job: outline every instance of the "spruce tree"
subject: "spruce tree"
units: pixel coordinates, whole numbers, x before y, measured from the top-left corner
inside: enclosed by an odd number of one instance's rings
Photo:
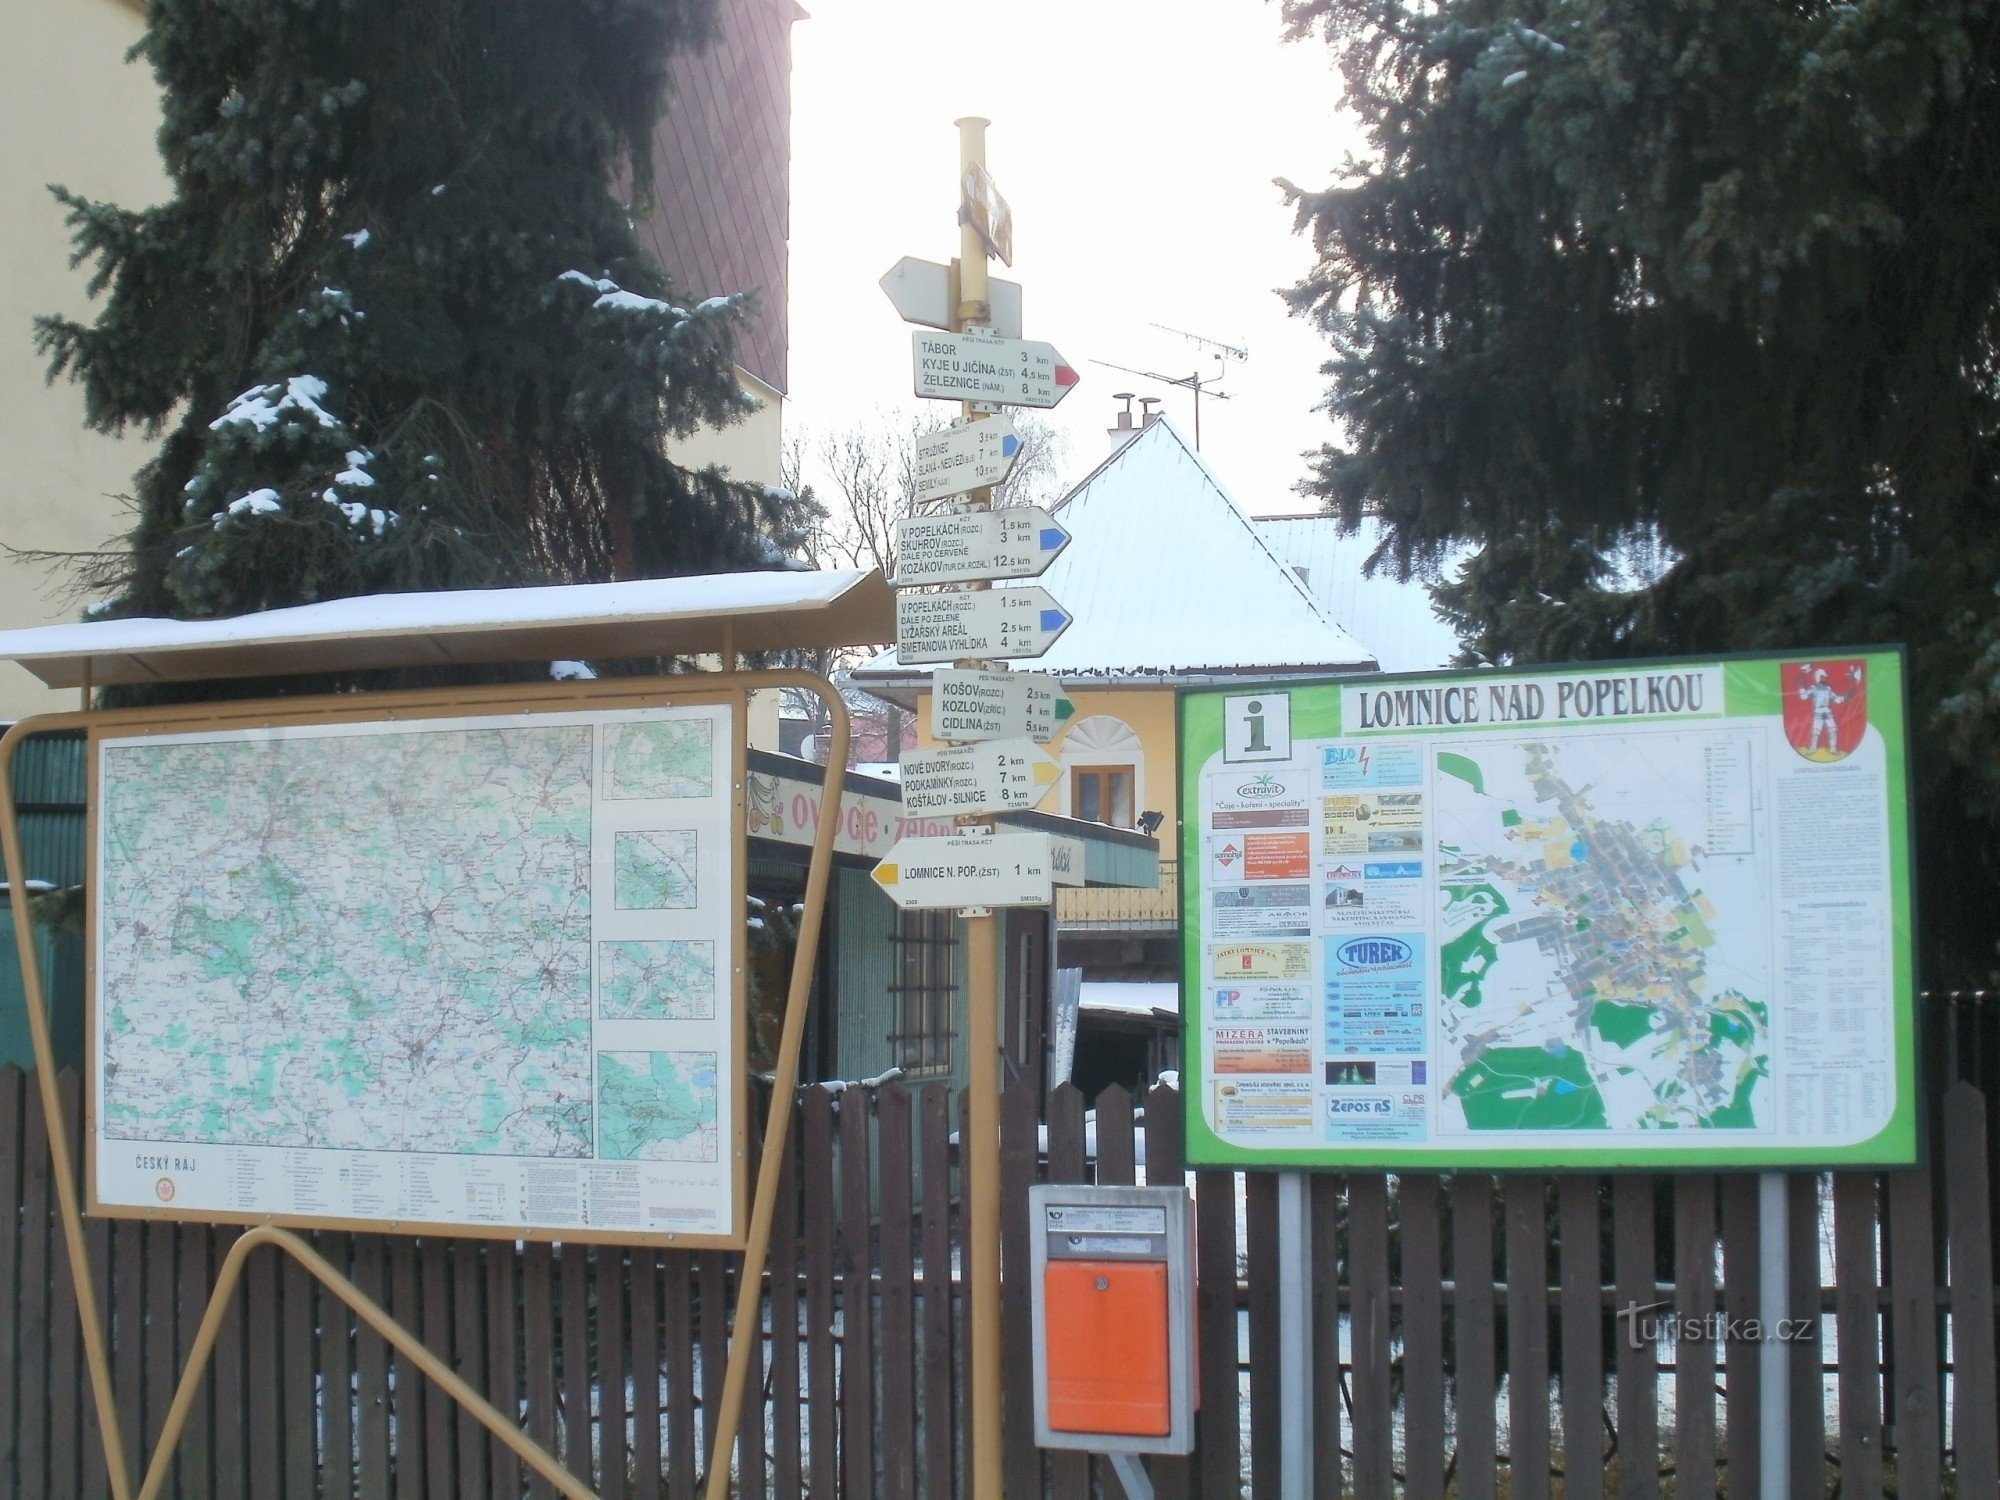
[[[731,371],[743,293],[703,297],[674,283],[640,248],[633,221],[648,201],[650,152],[674,57],[711,40],[716,0],[316,0],[245,5],[153,0],[138,54],[151,64],[165,93],[160,145],[173,193],[161,206],[135,212],[58,190],[103,306],[92,324],[43,318],[37,334],[52,370],[81,382],[89,424],[110,432],[132,425],[165,438],[136,481],[136,521],[98,614],[215,617],[370,592],[646,577],[770,566],[795,539],[790,496],[668,461],[666,440],[741,417],[748,403]]]
[[[1467,568],[1437,591],[1476,661],[1507,662],[1904,641],[1911,649],[1925,983],[1979,986],[1994,976],[2000,920],[1988,893],[2000,870],[2000,506],[2000,12],[1990,0],[1743,0],[1289,0],[1292,28],[1330,43],[1368,146],[1329,190],[1294,193],[1317,260],[1291,299],[1330,336],[1330,410],[1341,434],[1316,455],[1305,487],[1351,524],[1374,514],[1387,528],[1382,566],[1422,575],[1469,551]]]

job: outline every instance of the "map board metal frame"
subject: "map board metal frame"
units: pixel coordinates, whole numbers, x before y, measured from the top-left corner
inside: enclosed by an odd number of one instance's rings
[[[747,687],[713,687],[691,676],[684,685],[616,678],[590,682],[259,702],[225,706],[210,704],[94,714],[88,726],[90,778],[86,921],[86,1036],[90,1039],[85,1080],[86,1212],[95,1217],[514,1240],[663,1245],[693,1249],[742,1249],[745,1241],[748,1178],[747,985],[741,918],[747,889],[746,813]],[[717,1232],[602,1227],[594,1223],[536,1223],[523,1214],[502,1221],[302,1213],[280,1208],[249,1212],[188,1204],[176,1198],[149,1206],[104,1199],[99,1175],[107,1150],[177,1159],[172,1142],[157,1147],[105,1136],[98,1110],[103,1061],[98,1023],[103,1002],[99,922],[104,886],[98,866],[104,743],[110,741],[173,736],[227,736],[266,729],[372,726],[387,734],[437,721],[516,725],[542,716],[688,707],[721,708],[731,726],[726,760],[718,750],[714,771],[727,811],[727,907],[719,930],[728,940],[714,955],[718,1002],[729,1005],[728,1052],[718,1058],[718,1073],[727,1073],[727,1110],[716,1118],[727,1198],[727,1230]],[[585,1180],[599,1163],[594,1122],[591,1157],[576,1159]],[[600,1051],[595,1034],[597,985],[591,983],[591,1054]],[[235,1148],[223,1145],[202,1148],[210,1162]],[[590,971],[600,963],[595,929],[590,938]],[[163,1165],[159,1179],[172,1184],[177,1173]]]
[[[1912,1165],[1920,1154],[1907,673],[1902,647],[1246,683],[1179,694],[1186,1153],[1190,1166],[1286,1169],[1616,1171]],[[1722,991],[1700,1045],[1677,1053],[1703,986],[1714,926],[1662,933],[1674,963],[1638,975],[1649,985],[1674,973],[1703,976],[1693,990],[1638,988],[1639,1002],[1613,1004],[1640,972],[1619,965],[1635,945],[1582,958],[1568,927],[1600,878],[1561,870],[1595,855],[1610,863],[1628,893],[1689,870],[1698,887],[1662,886],[1669,911],[1703,906],[1702,877],[1723,889],[1753,866],[1768,883],[1768,994]],[[1503,943],[1527,941],[1552,970],[1547,1000],[1612,1015],[1606,1076],[1553,1029],[1541,1045],[1556,1063],[1497,1080],[1520,1087],[1478,1097],[1479,1125],[1464,1103],[1503,1026],[1540,1008],[1530,999],[1442,1052],[1446,1008],[1463,1022],[1478,1002],[1462,982],[1446,996],[1443,947],[1470,932],[1479,973]],[[1594,815],[1588,793],[1561,780],[1563,747],[1589,743],[1595,726],[1626,736],[1712,732],[1693,771],[1708,851],[1656,818],[1645,828]],[[1812,1078],[1805,1001],[1835,1003],[1836,970],[1813,973],[1810,956],[1839,942],[1865,975],[1839,1019],[1879,1061],[1868,1075],[1824,1067]],[[1598,1085],[1625,1092],[1650,1077],[1618,1052],[1628,1045],[1649,1065],[1688,1069],[1653,1090],[1673,1103],[1604,1138],[1609,1124],[1562,1128],[1525,1109],[1564,1092],[1600,1100],[1575,1117],[1609,1116]],[[1493,818],[1507,850],[1498,886],[1444,880],[1438,827],[1468,808]],[[1873,828],[1849,864],[1796,857],[1780,890],[1779,797],[1789,791],[1788,829]],[[1451,752],[1517,746],[1529,809],[1499,808],[1473,756]],[[1497,941],[1459,908],[1448,928],[1445,909],[1499,895],[1518,876],[1533,896]],[[1723,1098],[1682,1056],[1737,1044],[1729,1102],[1688,1120],[1686,1097]],[[1417,893],[1401,897],[1364,870],[1336,882],[1332,844],[1378,852],[1376,874],[1408,876]],[[1407,991],[1344,977],[1393,960],[1411,971]],[[1839,819],[1807,814],[1809,795],[1844,799]],[[1239,960],[1252,977],[1229,986],[1219,966]],[[1803,954],[1786,1015],[1785,962]],[[1209,901],[1234,875],[1236,893],[1219,914]],[[1810,780],[1853,754],[1838,783]],[[1602,840],[1566,833],[1572,811]],[[1781,1118],[1820,1121],[1821,1131],[1776,1127]],[[1806,913],[1806,890],[1826,897],[1824,913]],[[1546,741],[1554,753],[1533,761],[1526,745]],[[1449,1126],[1443,1096],[1462,1081]],[[1227,1075],[1215,1068],[1224,1041],[1232,1054]],[[1462,763],[1447,775],[1436,767],[1441,753]],[[1224,1086],[1236,1120],[1220,1122]],[[1219,1020],[1224,993],[1241,1011]]]
[[[27,890],[27,864],[11,774],[14,752],[32,735],[141,725],[171,715],[158,710],[97,710],[90,703],[93,684],[178,682],[395,667],[712,654],[723,670],[670,677],[614,679],[586,689],[557,683],[493,685],[450,691],[219,701],[170,711],[220,729],[275,713],[348,713],[365,704],[391,714],[443,701],[448,713],[488,706],[495,715],[580,697],[731,695],[790,689],[817,697],[829,715],[829,761],[845,764],[853,727],[844,697],[824,675],[794,669],[736,671],[738,652],[888,640],[893,597],[877,571],[806,576],[779,573],[400,596],[386,612],[378,601],[344,600],[216,622],[111,621],[1,633],[0,651],[52,685],[81,687],[83,708],[22,719],[0,733],[0,847],[12,889]],[[113,1500],[155,1500],[163,1491],[249,1256],[267,1245],[303,1269],[523,1462],[540,1481],[571,1500],[593,1500],[593,1490],[522,1429],[516,1413],[503,1413],[293,1230],[263,1221],[248,1228],[224,1257],[172,1398],[137,1484],[128,1455],[83,1209],[72,1127],[58,1085],[47,994],[29,901],[14,901],[12,919],[54,1194],[107,1483]],[[770,1239],[841,817],[837,784],[811,847],[738,1283],[735,1328],[753,1329]],[[753,1338],[730,1338],[713,1457],[725,1455],[745,1393]],[[664,1232],[639,1236],[660,1249],[674,1241]],[[736,717],[747,755],[747,723]]]

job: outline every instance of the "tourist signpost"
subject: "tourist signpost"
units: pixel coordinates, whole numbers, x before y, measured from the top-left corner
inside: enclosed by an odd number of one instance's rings
[[[970,1491],[977,1500],[999,1500],[1002,1483],[998,1144],[1000,948],[994,907],[1050,905],[1056,860],[1048,834],[995,833],[991,814],[1035,805],[1060,775],[1058,764],[1033,744],[1050,739],[1069,704],[1054,685],[1013,690],[998,663],[1045,654],[1072,619],[1039,585],[992,589],[993,581],[1040,576],[1070,538],[1048,512],[1032,507],[993,509],[991,486],[1004,479],[1020,449],[1019,435],[1000,407],[1053,408],[1077,382],[1077,372],[1051,344],[1020,338],[1019,288],[988,279],[987,257],[1011,258],[1013,216],[984,164],[984,119],[960,119],[960,254],[951,268],[906,258],[882,280],[883,289],[906,320],[923,326],[913,336],[913,387],[917,396],[963,401],[962,423],[918,442],[918,503],[964,496],[948,514],[936,510],[900,521],[896,651],[905,664],[951,663],[950,710],[932,704],[935,737],[964,747],[913,752],[902,757],[905,809],[952,813],[966,832],[958,838],[906,840],[875,868],[875,879],[902,908],[956,908],[965,920],[970,1099],[965,1139],[968,1172]],[[726,1466],[717,1462],[709,1500],[723,1500]],[[1064,849],[1064,879],[1079,877],[1073,850]]]
[[[911,516],[897,523],[897,587],[1037,577],[1045,571],[1070,540],[1070,534],[1041,507],[1011,506],[1005,508]]]

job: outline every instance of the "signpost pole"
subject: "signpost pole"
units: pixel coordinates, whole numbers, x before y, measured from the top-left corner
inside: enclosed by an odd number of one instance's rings
[[[1767,1500],[1790,1500],[1790,1347],[1778,1334],[1788,1325],[1790,1296],[1787,1233],[1787,1182],[1783,1172],[1759,1173],[1759,1317],[1760,1433],[1759,1456],[1760,1494]]]
[[[975,1500],[999,1500],[1003,1492],[999,1106],[1001,1037],[998,916],[992,908],[975,908],[966,913],[970,1103],[967,1130],[971,1352],[971,1492]],[[986,247],[970,216],[961,213],[959,303],[953,310],[953,332],[990,322]],[[960,187],[976,168],[984,173],[986,119],[971,116],[958,119]],[[974,509],[990,508],[991,491],[979,488],[968,497]],[[980,415],[969,401],[963,411],[969,420]],[[980,581],[964,586],[979,591],[990,586]],[[970,669],[983,664],[966,660],[956,665]],[[974,821],[990,830],[990,817]]]

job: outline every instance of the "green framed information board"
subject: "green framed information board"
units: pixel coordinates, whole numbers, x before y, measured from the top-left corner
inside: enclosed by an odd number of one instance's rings
[[[1909,1164],[1917,1154],[1909,809],[1903,656],[1897,648],[1369,678],[1183,693],[1180,710],[1187,1159],[1207,1166],[1585,1169]]]

